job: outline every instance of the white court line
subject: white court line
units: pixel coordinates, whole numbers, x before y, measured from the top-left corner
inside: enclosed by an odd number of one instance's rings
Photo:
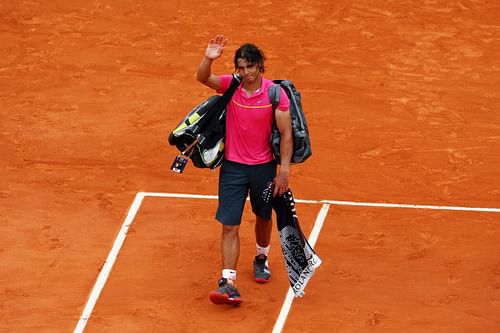
[[[171,193],[146,192],[138,192],[124,221],[105,262],[99,274],[75,329],[73,333],[81,333],[83,332],[103,288],[108,278],[115,261],[124,242],[129,228],[133,221],[145,197],[187,198],[198,199],[217,199],[218,195],[206,195]],[[308,200],[294,199],[298,203],[324,204],[317,218],[310,236],[310,244],[314,246],[325,218],[329,205],[339,205],[356,206],[375,207],[398,208],[427,209],[464,211],[491,212],[500,213],[500,208],[479,208],[475,207],[443,206],[404,204],[359,202],[331,200]],[[280,332],[285,320],[293,300],[293,294],[290,289],[282,309],[278,320],[281,324],[276,323],[273,332]],[[290,294],[292,300],[288,300]],[[286,305],[288,301],[290,305]]]
[[[128,213],[115,240],[112,248],[99,274],[95,284],[90,294],[87,302],[74,331],[74,333],[79,333],[83,332],[103,288],[108,278],[108,277],[126,237],[128,230],[134,219],[139,209],[144,198],[144,194],[140,192],[136,194],[136,196]]]
[[[334,205],[357,206],[371,207],[388,208],[402,208],[417,209],[440,210],[463,211],[486,212],[500,213],[500,208],[488,208],[474,207],[452,206],[423,205],[413,204],[407,204],[385,203],[356,202],[348,201],[324,200],[320,202],[330,203]]]
[[[294,199],[298,203],[322,204],[326,203],[334,205],[357,206],[387,208],[399,208],[420,209],[441,210],[464,211],[487,212],[500,213],[500,208],[486,208],[474,207],[452,206],[429,205],[409,204],[387,203],[360,202],[350,201],[328,200],[308,200]],[[143,192],[144,196],[158,197],[179,198],[213,199],[217,199],[217,195],[199,195],[191,194],[171,193]]]
[[[294,294],[291,286],[288,290],[286,297],[281,309],[277,320],[273,328],[272,333],[279,333],[282,331],[293,301],[294,299]],[[330,204],[324,203],[317,217],[310,235],[308,241],[313,249],[317,240],[330,206]]]

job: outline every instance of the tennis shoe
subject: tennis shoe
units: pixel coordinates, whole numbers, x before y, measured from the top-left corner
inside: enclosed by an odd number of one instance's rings
[[[254,269],[254,277],[256,282],[261,283],[266,283],[270,281],[271,276],[271,272],[268,265],[268,261],[267,256],[263,254],[260,254],[255,257],[254,263],[253,261]]]
[[[219,288],[209,293],[209,299],[215,304],[220,305],[218,304],[236,305],[240,304],[242,301],[240,294],[237,288],[233,285],[228,282],[226,278],[221,278],[218,282]]]

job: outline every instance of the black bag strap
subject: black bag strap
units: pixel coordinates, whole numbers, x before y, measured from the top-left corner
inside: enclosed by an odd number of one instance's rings
[[[269,88],[269,98],[272,105],[273,113],[274,114],[276,109],[279,104],[280,98],[280,93],[281,93],[279,81],[272,81],[276,83],[275,84]]]
[[[241,77],[237,74],[232,74],[233,78],[229,87],[223,94],[219,100],[216,104],[216,105],[220,102],[224,109],[225,108],[238,86],[240,85],[241,81]]]
[[[281,80],[272,80],[275,84],[270,87],[269,90],[269,99],[272,105],[273,115],[273,126],[276,126],[276,120],[275,116],[276,114],[276,110],[278,106],[280,101],[281,89]]]
[[[233,78],[229,87],[223,94],[216,102],[213,107],[211,111],[211,116],[210,121],[205,130],[198,138],[198,143],[203,144],[206,139],[216,127],[220,120],[232,96],[241,82],[241,77],[237,74],[233,74]]]

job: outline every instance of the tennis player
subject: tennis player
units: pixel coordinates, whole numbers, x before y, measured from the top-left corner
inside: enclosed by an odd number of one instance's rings
[[[246,199],[248,195],[255,218],[256,255],[253,262],[255,282],[266,283],[271,277],[268,262],[272,225],[272,207],[262,199],[262,193],[270,181],[274,183],[274,195],[282,195],[289,187],[290,162],[292,154],[292,134],[289,108],[290,102],[284,90],[281,87],[280,102],[274,116],[268,94],[268,89],[275,83],[263,77],[265,56],[257,46],[248,43],[240,46],[235,53],[234,58],[235,71],[242,77],[242,83],[237,89],[227,107],[226,126],[225,158],[220,169],[218,194],[219,200],[215,218],[222,224],[221,248],[222,270],[217,289],[209,293],[209,298],[213,303],[235,305],[243,302],[236,284],[240,249],[239,228]],[[227,40],[223,35],[218,35],[209,42],[203,59],[196,73],[196,80],[222,94],[230,85],[232,75],[214,75],[211,71],[212,62],[222,56]],[[280,149],[281,159],[279,168],[274,160],[270,143],[271,131],[274,119],[281,135]]]

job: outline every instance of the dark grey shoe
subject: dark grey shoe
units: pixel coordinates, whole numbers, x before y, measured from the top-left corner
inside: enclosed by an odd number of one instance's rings
[[[266,283],[270,281],[271,276],[271,272],[268,265],[268,260],[266,255],[262,254],[256,256],[253,263],[254,267],[254,277],[256,282],[261,283]]]
[[[221,304],[236,305],[241,303],[242,301],[240,294],[237,288],[228,282],[226,278],[221,278],[218,282],[219,288],[209,293],[209,299],[215,304]]]

